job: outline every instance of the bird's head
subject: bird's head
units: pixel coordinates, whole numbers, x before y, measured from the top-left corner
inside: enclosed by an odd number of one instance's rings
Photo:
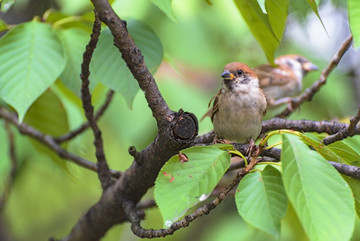
[[[290,68],[295,72],[301,73],[303,77],[304,76],[309,72],[313,71],[318,70],[318,67],[309,61],[309,60],[302,56],[298,55],[284,55],[275,59],[275,64],[283,66],[286,66]]]
[[[248,65],[238,62],[233,62],[226,65],[222,74],[221,75],[224,81],[224,86],[229,90],[236,90],[237,88],[241,88],[242,85],[249,85],[258,87],[259,86],[259,82],[257,77],[253,70],[247,66]]]

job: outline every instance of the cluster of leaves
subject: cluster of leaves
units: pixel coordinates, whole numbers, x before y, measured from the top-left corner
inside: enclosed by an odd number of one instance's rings
[[[321,143],[321,135],[305,134],[288,131],[277,131],[276,133],[288,132],[282,135],[282,151],[280,163],[260,163],[242,179],[235,194],[235,200],[239,214],[247,222],[258,229],[271,235],[277,240],[280,236],[280,223],[287,210],[288,202],[293,206],[304,229],[310,240],[349,240],[353,233],[356,213],[360,215],[360,184],[359,180],[340,175],[333,166],[329,164],[327,160],[353,165],[360,166],[359,160],[360,156],[360,137],[354,137],[325,146]],[[155,185],[154,195],[164,220],[164,225],[168,227],[180,218],[192,207],[207,199],[229,167],[231,157],[229,153],[233,147],[229,145],[193,147],[183,150],[181,154],[173,156],[164,166],[158,175]]]
[[[0,31],[9,30],[7,34],[0,39],[0,98],[16,110],[19,116],[19,120],[22,121],[31,105],[47,89],[53,85],[57,79],[63,84],[76,96],[80,96],[80,80],[79,75],[83,52],[91,31],[91,24],[94,18],[92,13],[87,13],[80,16],[68,16],[59,12],[47,11],[42,18],[14,26],[7,26],[5,22],[0,20]],[[289,0],[276,1],[272,0],[261,1],[253,0],[235,0],[235,4],[256,39],[262,48],[270,63],[274,61],[274,54],[280,43],[284,32],[289,10]],[[91,88],[93,89],[101,83],[124,96],[130,108],[133,99],[138,90],[138,87],[126,65],[112,43],[112,36],[108,29],[104,28],[91,65]],[[162,60],[164,55],[162,44],[156,34],[142,22],[130,20],[128,24],[128,29],[135,42],[142,51],[148,66],[154,73]],[[355,0],[348,1],[350,23],[356,45],[359,45],[360,33],[358,25],[360,22],[359,18],[360,4]],[[172,6],[172,0],[151,0],[160,9],[172,20],[176,21]],[[315,1],[306,0],[306,2],[320,19]],[[2,1],[2,11],[8,9],[14,1]],[[210,5],[212,1],[207,1]]]
[[[289,12],[289,7],[291,4],[290,0],[234,0],[235,4],[248,26],[254,37],[261,47],[270,63],[274,63],[275,52],[279,46],[282,39]],[[348,0],[348,7],[350,27],[354,38],[356,47],[360,46],[360,3],[356,0]],[[163,1],[157,0],[151,0],[156,5],[171,19],[176,22],[175,17],[171,5],[173,0],[167,0]],[[326,31],[325,27],[320,17],[316,1],[312,0],[303,0],[316,15]],[[205,1],[210,5],[212,5],[210,0]]]
[[[61,90],[69,99],[79,97],[81,84],[80,75],[80,70],[82,59],[82,54],[89,39],[92,24],[94,17],[92,13],[88,13],[81,16],[68,16],[57,12],[47,11],[41,20],[35,18],[33,21],[23,23],[11,28],[0,40],[0,98],[16,110],[19,116],[19,121],[23,120],[29,108],[36,100],[41,101],[40,97],[49,87],[51,92],[56,88]],[[123,95],[130,108],[134,97],[139,88],[132,76],[120,54],[113,44],[113,38],[108,28],[104,27],[91,63],[90,69],[92,73],[90,79],[93,90],[97,85],[102,84]],[[147,25],[139,21],[129,20],[127,25],[130,34],[142,52],[149,67],[154,73],[163,59],[164,51],[159,38]],[[2,22],[2,30],[6,30],[11,27]],[[58,88],[64,84],[67,88]]]
[[[359,138],[355,137],[326,146],[321,143],[322,136],[304,135],[298,133],[300,139],[288,134],[283,134],[281,164],[281,169],[273,164],[257,165],[254,171],[246,175],[239,184],[235,197],[239,213],[248,223],[276,238],[280,236],[280,224],[289,203],[293,206],[310,240],[349,240],[353,231],[355,215],[360,213],[360,181],[341,175],[326,161],[331,161],[360,166],[355,160],[360,160]],[[20,121],[24,121],[47,134],[58,136],[69,131],[67,116],[62,103],[65,97],[81,108],[79,101],[81,81],[79,75],[83,52],[88,41],[94,16],[91,12],[80,16],[68,16],[59,12],[47,11],[41,18],[15,26],[9,26],[0,19],[0,31],[8,31],[0,40],[0,98],[17,111]],[[229,167],[231,155],[232,146],[210,146],[206,147],[193,147],[182,151],[186,158],[177,155],[170,159],[160,172],[155,185],[155,198],[164,219],[165,226],[169,226],[185,214],[190,208],[207,199]],[[290,0],[267,0],[263,1],[251,0],[235,0],[235,4],[270,62],[273,62],[275,52],[282,38],[289,9]],[[130,108],[138,87],[117,49],[113,45],[113,38],[108,28],[104,27],[92,60],[90,81],[93,94],[104,85],[121,94],[126,100]],[[148,26],[139,21],[129,20],[127,26],[130,34],[144,55],[146,63],[152,72],[156,71],[164,56],[164,50],[158,37]],[[356,0],[348,0],[350,25],[356,46],[360,46],[360,2]],[[171,20],[176,21],[171,5],[173,0],[152,0]],[[320,19],[315,1],[305,1]],[[1,9],[8,8],[12,0],[2,1]],[[47,151],[41,146],[36,146],[41,151]]]

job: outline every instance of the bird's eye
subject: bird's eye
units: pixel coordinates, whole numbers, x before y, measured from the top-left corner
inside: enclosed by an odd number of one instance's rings
[[[295,59],[297,60],[295,61],[297,61],[302,64],[303,63],[307,62],[304,60],[306,59],[304,59],[300,57],[299,57]]]
[[[237,71],[238,75],[242,75],[243,73],[243,71],[241,70],[239,70]]]

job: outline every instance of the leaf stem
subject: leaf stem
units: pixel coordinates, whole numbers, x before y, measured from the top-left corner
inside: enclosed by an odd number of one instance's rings
[[[273,162],[258,162],[257,165],[261,165],[265,164],[272,165],[280,166],[281,167],[282,166],[281,163]]]
[[[282,144],[282,141],[278,142],[272,145],[267,146],[265,149],[266,150],[270,149],[277,146]]]
[[[79,20],[81,20],[81,17],[79,16],[68,16],[70,17],[66,17],[59,20],[53,23],[53,27],[56,28],[60,27],[62,25],[72,22]]]
[[[260,147],[264,147],[270,138],[275,135],[281,135],[285,133],[291,134],[301,137],[300,133],[296,131],[283,129],[281,130],[277,130],[273,131],[268,134],[260,141],[259,146]]]
[[[244,160],[245,166],[245,168],[248,164],[247,160],[243,154],[237,150],[230,150],[229,153],[230,154],[238,155],[240,157]]]

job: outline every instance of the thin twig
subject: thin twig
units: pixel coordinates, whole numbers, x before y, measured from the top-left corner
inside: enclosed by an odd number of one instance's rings
[[[325,138],[324,137],[323,143],[326,145],[328,145],[332,143],[337,141],[342,140],[349,136],[354,132],[358,122],[360,121],[360,106],[359,108],[355,116],[354,116],[350,119],[350,123],[348,127],[343,129],[332,135]]]
[[[10,164],[11,162],[10,172],[7,179],[5,183],[4,191],[2,195],[1,197],[0,195],[0,212],[2,211],[6,203],[10,193],[11,187],[12,187],[15,180],[16,175],[17,171],[17,160],[15,151],[15,147],[14,136],[12,131],[7,120],[6,119],[4,123],[6,131],[8,140],[9,150]]]
[[[141,210],[149,208],[156,207],[156,202],[153,200],[144,200],[146,201],[142,201],[136,204],[136,209]]]
[[[97,172],[97,165],[94,163],[80,157],[69,152],[64,149],[57,143],[56,143],[52,137],[43,133],[24,123],[19,123],[16,116],[0,106],[0,117],[2,117],[10,123],[14,125],[22,134],[29,136],[37,140],[48,147],[56,153],[61,157],[87,169]],[[116,178],[120,177],[122,173],[114,170],[110,170],[112,177]]]
[[[222,202],[228,194],[240,181],[248,172],[244,171],[245,170],[240,170],[234,179],[230,184],[225,187],[224,191],[220,193],[217,197],[208,203],[201,207],[195,210],[193,213],[186,216],[181,220],[172,224],[170,228],[164,229],[152,230],[154,229],[145,229],[141,227],[139,218],[136,214],[135,204],[130,201],[123,201],[123,208],[129,219],[132,224],[132,230],[134,234],[142,238],[151,238],[164,237],[172,234],[179,229],[187,227],[191,222],[200,217],[208,214]]]
[[[230,166],[226,172],[227,173],[231,172],[231,171],[245,167],[245,163],[243,159],[240,160],[240,161],[233,163]],[[265,157],[260,157],[258,160],[259,163],[264,162],[272,162],[277,163],[281,160],[280,159],[276,159],[271,157],[263,156]],[[276,149],[279,151],[280,153],[280,149]]]
[[[353,38],[351,34],[342,44],[337,52],[332,59],[329,64],[322,72],[320,77],[318,81],[313,84],[310,88],[306,89],[304,93],[300,96],[292,99],[289,105],[288,106],[284,111],[277,115],[277,117],[284,118],[288,116],[295,110],[303,103],[306,101],[311,101],[313,97],[326,82],[327,78],[332,71],[338,64],[345,53],[349,48],[351,45]]]
[[[86,122],[84,123],[76,129],[59,137],[55,137],[54,139],[57,143],[61,143],[72,139],[83,132],[84,131],[88,128],[90,127],[90,126],[89,122]],[[106,109],[107,109],[111,102],[114,94],[114,92],[113,90],[109,90],[107,94],[107,96],[104,103],[103,104],[96,113],[94,117],[96,122],[103,114],[104,114]]]
[[[96,150],[95,154],[97,159],[98,172],[97,170],[98,175],[101,185],[104,190],[114,183],[109,170],[104,152],[103,141],[101,136],[101,132],[98,126],[94,117],[94,109],[91,103],[91,96],[89,88],[89,78],[90,72],[89,68],[93,53],[95,49],[100,35],[101,29],[101,22],[98,15],[95,10],[95,19],[90,40],[83,55],[83,61],[81,65],[81,74],[80,76],[82,81],[81,92],[81,97],[86,117],[93,132],[94,138],[94,145]]]

